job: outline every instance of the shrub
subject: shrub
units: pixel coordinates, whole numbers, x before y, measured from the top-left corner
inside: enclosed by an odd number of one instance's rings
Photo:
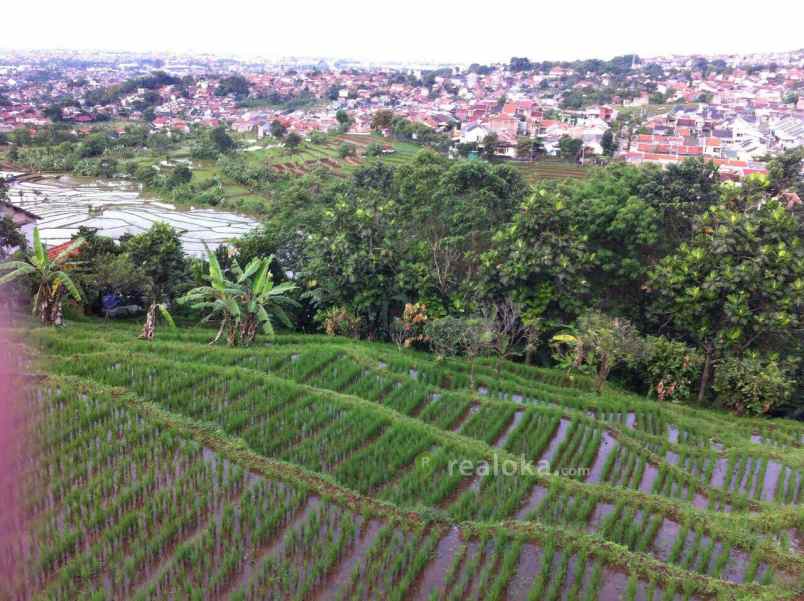
[[[467,321],[462,319],[453,317],[445,317],[428,322],[425,327],[425,332],[429,339],[433,350],[439,357],[457,356],[463,352],[464,342],[467,332]]]
[[[470,318],[464,319],[452,317],[446,317],[429,322],[425,327],[425,333],[429,338],[432,347],[439,359],[449,356],[465,355],[470,364],[470,386],[473,390],[475,386],[475,359],[493,348],[493,340],[494,324],[486,318]]]
[[[322,323],[325,331],[327,335],[334,336],[339,335],[354,338],[359,338],[362,327],[362,322],[360,318],[345,307],[334,307],[319,313],[315,318]]]
[[[346,158],[350,156],[355,156],[356,152],[356,148],[354,144],[347,143],[345,142],[339,146],[338,151],[338,156],[341,158]]]
[[[655,392],[659,400],[682,401],[689,399],[692,394],[693,383],[698,380],[703,363],[703,358],[699,352],[682,342],[660,337],[648,337],[645,342],[645,352],[641,367],[648,376],[651,393]]]
[[[392,327],[392,338],[397,345],[404,348],[419,347],[424,345],[429,342],[429,337],[425,331],[428,322],[427,309],[425,304],[421,303],[407,303],[405,307],[401,318],[395,318]]]
[[[327,141],[327,136],[321,132],[316,130],[311,133],[309,137],[310,142],[317,145],[325,144]]]
[[[757,353],[750,353],[743,357],[728,357],[718,362],[713,386],[719,402],[739,415],[764,415],[790,398],[795,384],[778,360],[772,356],[764,358]]]
[[[383,152],[383,147],[380,143],[373,142],[368,144],[365,150],[365,155],[368,157],[377,157],[382,156]]]
[[[596,392],[600,394],[612,368],[622,363],[633,364],[639,361],[644,355],[644,343],[635,327],[626,319],[610,317],[600,312],[590,311],[579,318],[575,327],[553,337],[555,357],[561,366],[566,368],[569,375],[574,371],[594,371]]]

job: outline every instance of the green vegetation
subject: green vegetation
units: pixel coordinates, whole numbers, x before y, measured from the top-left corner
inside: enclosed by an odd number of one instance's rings
[[[249,199],[249,205],[264,216],[262,229],[253,236],[259,250],[248,258],[275,256],[271,269],[276,285],[287,276],[297,288],[287,326],[382,340],[396,339],[406,306],[419,306],[423,323],[452,318],[438,333],[472,332],[461,341],[418,333],[415,346],[451,355],[512,357],[549,367],[561,364],[569,381],[590,368],[596,372],[600,394],[609,380],[649,397],[723,407],[747,414],[800,415],[804,390],[801,329],[804,268],[802,212],[782,197],[796,187],[802,153],[788,152],[770,161],[768,178],[750,177],[740,185],[721,181],[715,164],[693,159],[664,169],[614,164],[591,170],[585,178],[528,181],[521,175],[526,166],[474,160],[454,160],[412,144],[396,142],[405,126],[390,112],[375,114],[377,130],[391,129],[391,137],[339,133],[304,141],[277,122],[274,143],[242,149],[224,128],[194,131],[185,138],[194,168],[178,162],[164,172],[143,164],[132,171],[151,189],[178,201],[229,205],[226,194]],[[634,344],[619,336],[605,351],[577,344],[574,359],[555,334],[574,336],[594,314],[602,322],[628,324]],[[185,290],[204,285],[205,265],[181,266],[162,262],[184,286],[154,295],[140,283],[140,294],[154,314],[159,305],[171,306]],[[76,142],[65,141],[67,154],[86,151],[104,161],[112,139],[98,132]],[[128,131],[122,137],[135,147],[159,144],[151,135],[137,142],[138,131]],[[219,249],[222,270],[233,269],[230,249]],[[21,150],[53,152],[54,145],[38,142]],[[115,289],[112,274],[104,267],[103,285]],[[413,345],[413,336],[398,342]],[[148,262],[142,254],[133,264]]]

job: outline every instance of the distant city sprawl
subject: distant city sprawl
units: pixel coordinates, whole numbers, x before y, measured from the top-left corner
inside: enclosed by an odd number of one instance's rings
[[[377,130],[403,141],[424,143],[455,154],[478,154],[524,160],[553,156],[587,165],[615,156],[631,163],[671,164],[689,157],[702,157],[717,163],[723,176],[734,177],[766,172],[766,156],[804,143],[804,51],[768,55],[659,57],[647,59],[635,55],[568,62],[540,62],[514,57],[507,64],[435,65],[375,65],[343,60],[309,59],[256,64],[206,57],[96,53],[74,54],[40,52],[15,52],[0,59],[0,141],[21,145],[51,124],[63,124],[81,133],[105,122],[121,135],[126,124],[145,122],[153,132],[189,133],[195,126],[226,126],[235,132],[261,139],[296,134],[305,139],[319,131],[364,134]]]

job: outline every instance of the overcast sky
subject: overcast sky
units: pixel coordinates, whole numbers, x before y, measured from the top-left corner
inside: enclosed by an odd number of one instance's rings
[[[630,0],[543,2],[536,0],[515,1],[393,0],[351,0],[316,2],[301,0],[232,0],[204,1],[150,0],[82,0],[78,2],[42,0],[4,2],[0,13],[4,26],[0,35],[0,47],[8,49],[51,48],[193,52],[274,58],[285,56],[319,56],[384,60],[487,62],[523,55],[535,60],[606,58],[632,52],[644,56],[703,53],[745,53],[792,50],[804,47],[804,3],[800,0],[679,0],[660,2]]]

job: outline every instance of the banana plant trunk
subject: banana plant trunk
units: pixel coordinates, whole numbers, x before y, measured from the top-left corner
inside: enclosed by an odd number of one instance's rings
[[[152,303],[147,310],[146,320],[139,338],[150,341],[154,339],[155,335],[156,321],[156,314],[158,306],[156,303]]]
[[[45,284],[40,287],[36,311],[42,323],[47,327],[63,325],[62,290],[60,285],[54,291],[51,285]]]
[[[256,316],[253,314],[248,314],[241,324],[240,329],[240,340],[243,345],[246,346],[250,345],[255,339],[258,327],[258,322]]]

